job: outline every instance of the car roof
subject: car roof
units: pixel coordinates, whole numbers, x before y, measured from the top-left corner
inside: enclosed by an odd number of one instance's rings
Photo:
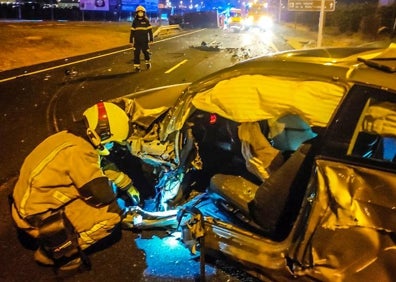
[[[322,69],[322,75],[327,75],[333,77],[333,79],[341,79],[346,81],[373,85],[383,88],[396,90],[396,43],[391,43],[388,47],[384,48],[372,47],[347,47],[321,48],[284,52],[273,55],[271,59],[300,64],[299,69],[304,68],[304,72],[308,72],[316,71],[319,65]],[[320,76],[320,72],[317,74]]]
[[[383,63],[392,63],[396,57],[393,55],[396,48],[394,44],[387,48],[367,47],[319,48],[304,50],[282,52],[247,60],[208,75],[190,84],[181,97],[184,106],[179,109],[180,113],[186,117],[183,108],[188,108],[190,103],[197,94],[215,90],[215,86],[228,80],[244,76],[271,76],[280,79],[293,80],[302,82],[306,81],[327,83],[337,85],[346,89],[345,94],[356,83],[367,84],[384,89],[391,90],[396,93],[396,72],[391,71],[391,67],[383,67]],[[326,123],[319,112],[315,117],[304,116],[310,123],[323,125]],[[171,130],[181,127],[184,121],[181,118],[177,123],[170,126]],[[281,102],[280,104],[270,104],[276,108],[282,107]],[[196,104],[199,108],[206,109],[206,105],[200,105]],[[374,66],[372,62],[380,62],[380,66]],[[219,114],[228,117],[228,115],[220,112]]]
[[[206,84],[209,85],[229,76],[236,76],[246,74],[258,74],[269,75],[288,76],[303,79],[329,80],[368,84],[396,91],[396,44],[392,43],[387,48],[369,47],[346,47],[318,48],[302,50],[296,50],[281,52],[254,58],[239,63],[227,68],[214,73],[195,82],[191,86],[191,90],[196,87],[201,88]]]

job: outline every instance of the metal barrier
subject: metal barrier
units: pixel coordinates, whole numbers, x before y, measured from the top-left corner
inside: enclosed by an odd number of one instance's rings
[[[159,26],[158,29],[155,30],[153,34],[154,38],[157,37],[159,37],[161,35],[167,35],[175,32],[176,31],[181,31],[182,29],[179,24],[175,24],[177,25],[169,25]]]

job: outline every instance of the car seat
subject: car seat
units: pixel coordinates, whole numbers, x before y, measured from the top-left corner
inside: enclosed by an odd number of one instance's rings
[[[279,169],[272,173],[268,179],[260,185],[257,185],[240,176],[219,174],[214,175],[211,179],[208,193],[211,197],[222,209],[226,209],[243,222],[264,233],[275,240],[280,240],[287,235],[299,211],[304,194],[310,178],[313,162],[314,150],[310,148],[318,143],[317,138],[313,138],[303,143],[285,162]]]
[[[354,147],[352,151],[352,155],[357,156],[364,158],[371,158],[382,159],[383,151],[383,144],[381,136],[379,134],[362,131],[358,133]]]

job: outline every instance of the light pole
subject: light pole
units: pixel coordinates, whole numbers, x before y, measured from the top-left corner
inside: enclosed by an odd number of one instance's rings
[[[51,21],[54,21],[54,7],[55,3],[54,5],[54,0],[51,0],[50,4],[51,6]]]
[[[321,6],[320,10],[319,25],[318,36],[317,43],[317,47],[321,47],[322,43],[323,33],[324,20],[325,10],[325,0],[321,0]]]
[[[18,19],[21,20],[22,18],[21,6],[21,2],[19,0],[17,1],[18,13]]]
[[[281,14],[282,4],[282,0],[279,0],[278,9],[278,23],[282,22],[281,21]]]

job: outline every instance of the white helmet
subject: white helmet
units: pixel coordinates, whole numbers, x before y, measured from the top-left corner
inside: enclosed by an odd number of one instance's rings
[[[87,125],[87,134],[93,145],[98,148],[102,150],[104,144],[111,142],[117,142],[121,143],[126,140],[129,134],[129,119],[125,111],[118,106],[112,103],[106,102],[100,102],[84,111],[83,115],[85,118]]]
[[[141,11],[145,13],[146,11],[146,10],[143,6],[139,5],[139,7],[138,5],[135,11],[137,12]]]

